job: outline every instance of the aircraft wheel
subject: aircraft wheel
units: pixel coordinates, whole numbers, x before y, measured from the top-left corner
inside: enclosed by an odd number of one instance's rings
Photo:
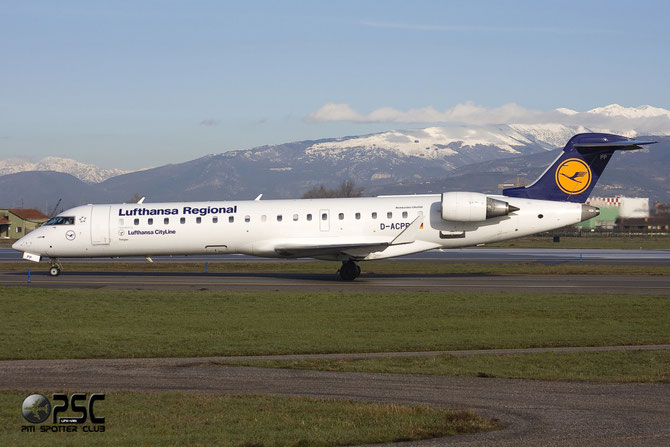
[[[56,277],[57,276],[61,273],[61,269],[60,268],[56,266],[52,266],[49,271],[49,273],[52,277]]]
[[[348,262],[343,262],[342,266],[339,271],[340,278],[345,281],[352,281],[357,278],[360,274],[360,268],[355,262],[351,261],[346,261]]]

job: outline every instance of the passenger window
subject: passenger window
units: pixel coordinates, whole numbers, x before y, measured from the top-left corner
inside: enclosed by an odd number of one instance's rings
[[[294,214],[293,217],[293,221],[298,221],[299,217],[299,215],[298,214]]]
[[[234,221],[234,216],[229,216],[229,220],[228,218],[229,223],[233,223]]]
[[[374,211],[371,215],[372,219],[377,219],[377,213],[375,212]]]
[[[245,222],[248,223],[250,222],[250,216],[248,215],[246,216],[245,217]]]
[[[402,216],[403,218],[407,218],[408,216],[408,215],[407,211],[403,211]]]
[[[388,219],[392,218],[392,212],[387,212],[387,218],[390,218]]]
[[[180,224],[185,224],[186,220],[185,217],[181,217],[180,220]]]
[[[419,210],[421,211],[418,211],[418,216],[423,216],[423,211]]]
[[[212,223],[218,223],[218,217],[212,217]]]
[[[199,224],[200,224],[202,219],[200,218],[202,217],[197,217],[196,219],[196,223]]]
[[[361,217],[361,213],[357,212],[356,214],[355,212],[355,216],[356,220],[360,220]]]
[[[277,215],[277,221],[280,222],[282,221],[282,215]]]
[[[148,220],[148,224],[151,225],[153,225],[153,218],[149,218]]]
[[[312,214],[307,214],[306,216],[306,220],[308,221],[312,221]]]
[[[124,224],[124,219],[119,219],[119,226],[123,226]]]
[[[169,224],[169,218],[164,218],[164,224],[167,225]]]
[[[134,220],[134,225],[139,225],[139,220],[140,219],[136,218]]]
[[[264,222],[268,221],[267,220],[267,216],[266,215],[262,215],[261,217],[261,221]]]
[[[344,218],[344,213],[339,213],[338,218],[340,219],[338,220],[343,220]]]
[[[322,221],[326,221],[328,216],[327,213],[323,213],[321,217],[322,219]]]

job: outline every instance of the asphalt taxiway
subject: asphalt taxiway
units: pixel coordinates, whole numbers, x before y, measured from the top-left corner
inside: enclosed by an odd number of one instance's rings
[[[399,261],[408,260],[429,260],[435,262],[535,262],[551,264],[577,261],[596,264],[670,265],[670,250],[620,250],[598,249],[552,249],[542,248],[528,249],[506,248],[479,248],[471,248],[435,250],[394,258]],[[222,255],[156,256],[152,258],[158,262],[212,262],[229,261],[262,262],[277,262],[277,259],[272,259],[241,255]],[[0,248],[0,262],[21,261],[21,253],[8,248]],[[74,258],[67,261],[104,262],[109,262],[111,258]],[[125,262],[146,262],[145,257],[129,257],[121,259]]]
[[[236,255],[189,256],[154,257],[155,262],[165,264],[165,272],[93,272],[68,271],[67,262],[111,262],[109,258],[67,259],[62,276],[53,279],[43,272],[33,272],[28,284],[27,270],[33,264],[25,260],[26,272],[2,272],[2,262],[20,261],[20,253],[10,249],[0,249],[0,285],[57,288],[76,287],[80,288],[189,289],[309,290],[418,290],[540,292],[583,293],[626,293],[670,295],[670,277],[637,275],[542,275],[426,274],[371,274],[365,272],[366,263],[362,263],[363,273],[355,282],[340,281],[336,274],[262,273],[254,273],[252,267],[248,273],[204,273],[205,262],[243,261],[248,262],[267,262],[264,258]],[[394,259],[400,261],[424,261],[434,263],[502,263],[535,262],[545,264],[582,264],[670,265],[670,250],[640,250],[506,249],[470,248],[450,250],[434,250]],[[172,273],[169,266],[170,262],[190,262],[203,264],[203,273]],[[124,262],[146,262],[144,257],[123,258]],[[289,259],[278,262],[295,262]]]
[[[0,272],[0,286],[20,286],[46,288],[132,289],[252,290],[337,291],[462,291],[491,292],[502,291],[509,292],[610,294],[670,295],[670,276],[606,275],[507,275],[473,274],[363,274],[353,282],[341,281],[336,274],[260,273],[223,273],[89,272],[64,271],[59,277],[51,277],[45,272],[32,272],[29,283],[26,272]]]

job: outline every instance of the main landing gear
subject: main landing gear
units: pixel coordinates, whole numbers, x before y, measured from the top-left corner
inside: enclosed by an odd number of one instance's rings
[[[61,273],[62,267],[61,263],[59,262],[57,258],[50,258],[50,267],[49,272],[50,276],[55,277],[59,275]]]
[[[352,281],[360,275],[361,271],[360,267],[354,261],[348,260],[350,261],[343,261],[342,266],[339,271],[340,278],[345,281]]]

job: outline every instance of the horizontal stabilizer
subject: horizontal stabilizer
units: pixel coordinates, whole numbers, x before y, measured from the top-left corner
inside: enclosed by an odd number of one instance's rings
[[[616,150],[633,150],[642,149],[642,145],[656,144],[658,142],[654,141],[632,140],[623,140],[625,141],[601,142],[603,141],[595,142],[583,142],[575,143],[574,146],[580,153],[595,151]],[[587,151],[583,150],[587,148]]]

